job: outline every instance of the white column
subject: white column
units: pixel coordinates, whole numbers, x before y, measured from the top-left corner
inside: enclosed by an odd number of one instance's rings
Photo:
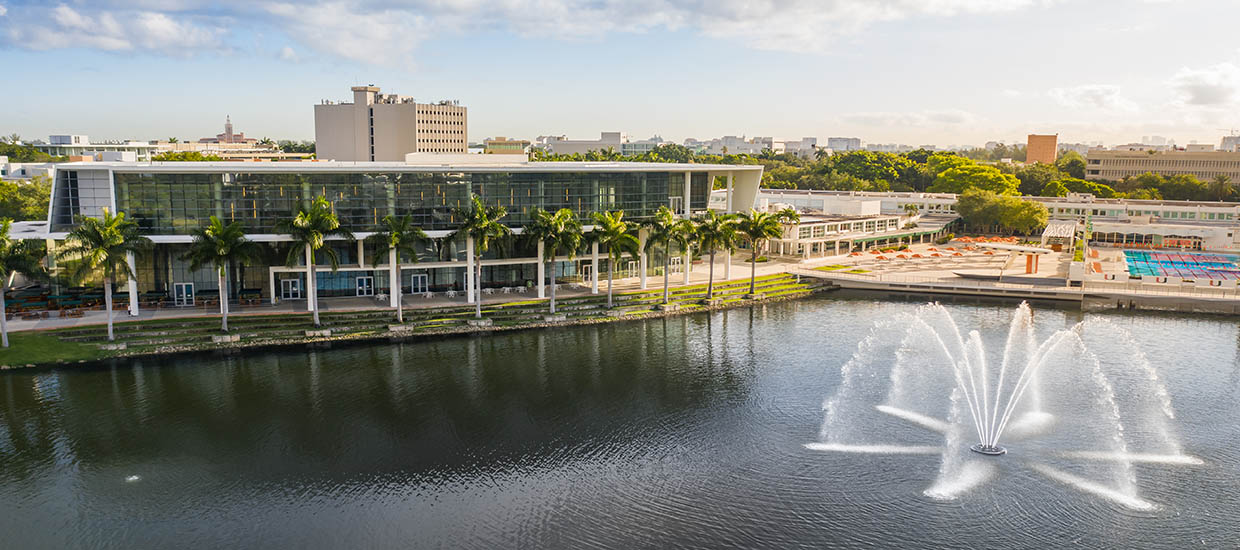
[[[465,276],[467,303],[474,303],[474,281],[473,283],[475,269],[474,262],[474,242],[472,237],[467,237],[466,244],[466,252],[467,256],[466,265],[466,278]]]
[[[402,284],[401,278],[401,271],[399,267],[396,249],[389,249],[389,295],[390,307],[395,308],[399,306],[398,301],[398,290]]]
[[[544,258],[545,249],[544,247],[544,243],[540,241],[537,244],[537,256],[538,260],[537,265],[537,298],[546,298],[546,272]]]
[[[639,239],[639,255],[638,262],[639,266],[640,288],[643,289],[647,289],[647,264],[648,260],[645,248],[646,244],[646,234],[644,230],[640,230],[638,235]]]
[[[277,302],[277,294],[275,284],[275,272],[273,267],[269,267],[269,301],[271,305],[275,305]]]
[[[727,176],[726,207],[726,211],[730,213],[734,211],[733,186],[733,181],[734,175],[730,171]]]
[[[689,247],[686,247],[683,263],[683,284],[687,286],[690,282],[691,266],[692,255]]]
[[[723,256],[725,264],[724,265],[724,279],[728,281],[731,277],[732,263],[732,253],[729,251],[724,251]]]
[[[129,316],[138,316],[139,312],[139,308],[137,282],[136,277],[128,277],[128,281],[129,311]],[[132,252],[128,252],[126,258],[130,271],[136,275],[136,266],[135,257]]]
[[[683,190],[683,214],[687,219],[690,215],[691,211],[690,200],[690,196],[691,172],[685,172],[685,180]]]
[[[591,279],[592,294],[599,294],[599,251],[598,242],[593,242],[591,248],[591,268],[592,281]]]
[[[359,267],[365,267],[365,257],[364,240],[358,239],[356,242],[357,247],[358,263]]]

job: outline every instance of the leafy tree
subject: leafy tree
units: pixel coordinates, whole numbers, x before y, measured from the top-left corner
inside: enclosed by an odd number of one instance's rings
[[[304,257],[307,270],[307,289],[314,326],[320,326],[315,267],[316,252],[322,251],[334,273],[339,267],[339,257],[334,248],[325,245],[328,237],[338,236],[350,241],[354,240],[353,234],[341,225],[332,205],[324,196],[320,195],[311,201],[308,207],[301,208],[293,218],[279,221],[276,226],[276,233],[291,235],[292,241],[286,257],[286,265],[290,267],[295,266],[300,257]]]
[[[188,250],[180,259],[190,261],[190,269],[195,271],[207,265],[213,266],[217,273],[221,315],[223,332],[228,332],[228,304],[229,294],[227,276],[233,265],[246,265],[257,261],[261,255],[261,246],[246,237],[240,222],[233,222],[226,225],[217,217],[212,215],[206,228],[195,229],[192,233],[193,241]]]
[[[1062,172],[1074,178],[1081,179],[1085,179],[1086,163],[1084,157],[1075,151],[1066,151],[1056,159],[1056,167]]]
[[[780,215],[767,212],[760,212],[751,208],[748,212],[738,213],[737,228],[738,234],[749,243],[751,250],[751,281],[749,294],[754,294],[756,286],[756,268],[760,249],[771,239],[782,237],[784,219]]]
[[[835,155],[831,158],[834,171],[866,180],[875,181],[893,182],[899,180],[902,173],[910,169],[913,163],[907,158],[896,154],[868,151],[852,151]]]
[[[46,153],[39,151],[32,146],[21,144],[19,136],[17,141],[13,141],[14,134],[10,139],[9,143],[0,143],[0,156],[7,156],[10,162],[25,163],[40,163],[60,161],[65,157],[54,157]]]
[[[737,237],[736,228],[736,222],[730,215],[719,215],[713,210],[708,210],[705,214],[694,220],[695,232],[699,249],[709,255],[710,261],[708,272],[708,284],[707,301],[713,297],[713,273],[717,251],[725,251],[731,254],[735,249]]]
[[[980,227],[997,227],[1024,234],[1028,234],[1047,224],[1048,212],[1041,204],[1012,196],[1000,195],[990,191],[978,189],[969,189],[960,195],[956,209],[967,224]]]
[[[936,177],[946,171],[953,168],[976,165],[976,163],[965,157],[950,153],[935,153],[929,157],[926,163],[927,167]]]
[[[103,271],[107,322],[108,341],[114,341],[113,320],[112,286],[119,274],[133,279],[136,275],[127,260],[129,254],[136,254],[146,249],[152,241],[139,233],[138,224],[126,219],[123,212],[114,215],[105,207],[102,218],[86,218],[68,234],[65,244],[56,255],[58,259],[80,258],[74,274],[74,278],[80,278],[90,273]]]
[[[1114,197],[1115,193],[1114,189],[1104,184],[1076,178],[1066,177],[1059,180],[1070,192],[1077,193],[1087,193],[1102,198],[1109,198]]]
[[[1050,182],[1060,179],[1063,175],[1054,166],[1041,163],[1036,163],[1017,168],[1014,174],[1020,182],[1019,189],[1021,195],[1034,196],[1041,194]]]
[[[19,240],[10,238],[11,219],[0,219],[0,343],[5,348],[9,348],[9,341],[7,331],[7,315],[5,309],[5,297],[14,279],[15,275],[20,274],[30,277],[41,277],[45,274],[40,262],[45,253],[44,248],[36,241]]]
[[[398,323],[403,323],[403,305],[401,301],[402,284],[400,267],[401,257],[409,258],[415,264],[418,260],[418,244],[427,242],[429,238],[425,232],[414,224],[410,214],[399,217],[388,215],[381,220],[381,229],[368,237],[365,242],[371,245],[373,252],[372,264],[378,264],[385,255],[391,269],[390,291],[394,297]]]
[[[18,180],[0,181],[0,218],[9,218],[15,221],[40,220],[46,220],[52,185],[51,179],[42,175],[35,175],[29,180]]]
[[[543,261],[547,263],[551,289],[550,302],[550,314],[556,314],[556,291],[555,262],[559,251],[563,250],[571,261],[583,240],[583,226],[573,211],[567,208],[562,208],[553,213],[537,208],[531,214],[532,221],[524,228],[523,236],[532,241],[543,243],[544,253]]]
[[[190,162],[219,161],[224,160],[217,155],[212,154],[206,155],[198,151],[169,151],[152,156],[152,161],[167,162]]]
[[[592,241],[596,242],[606,250],[609,259],[608,280],[608,295],[607,308],[613,308],[613,278],[614,272],[626,253],[636,260],[639,253],[639,240],[633,233],[635,226],[623,220],[624,215],[623,211],[602,213],[593,213],[594,227],[589,236]]]
[[[1046,197],[1064,197],[1069,193],[1069,189],[1059,180],[1054,180],[1045,185],[1039,194]]]
[[[493,245],[502,245],[512,234],[510,229],[499,221],[507,215],[507,209],[501,205],[488,206],[476,195],[471,198],[468,206],[456,210],[454,216],[461,218],[462,222],[450,236],[451,239],[470,238],[474,241],[475,268],[474,285],[474,295],[476,299],[476,318],[481,318],[481,263],[483,254]]]
[[[1019,195],[1019,181],[1015,176],[1003,173],[991,166],[972,164],[947,169],[939,174],[929,191],[947,193],[962,193],[968,189],[978,189],[1006,195]]]
[[[663,272],[664,278],[663,304],[668,304],[670,296],[669,289],[669,267],[672,245],[677,244],[683,248],[687,249],[689,240],[693,233],[693,224],[688,220],[680,219],[666,206],[661,206],[652,219],[645,223],[648,232],[648,236],[645,248],[648,253],[657,246],[662,246],[664,250]]]

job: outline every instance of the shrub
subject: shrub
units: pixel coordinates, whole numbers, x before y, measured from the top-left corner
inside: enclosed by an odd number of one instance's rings
[[[769,258],[766,256],[760,256],[757,258],[757,262],[760,263],[768,262]],[[743,261],[747,262],[750,262],[752,258],[747,258]]]
[[[935,240],[935,244],[941,245],[946,244],[955,238],[954,233],[949,233]]]

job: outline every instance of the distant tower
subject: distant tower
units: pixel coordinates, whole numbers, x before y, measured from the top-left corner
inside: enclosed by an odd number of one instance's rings
[[[231,142],[233,135],[233,127],[231,123],[230,116],[226,114],[226,121],[224,135],[226,138],[226,142]]]

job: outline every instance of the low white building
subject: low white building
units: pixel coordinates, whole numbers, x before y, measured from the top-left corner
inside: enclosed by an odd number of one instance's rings
[[[153,153],[157,150],[157,146],[146,142],[130,140],[118,141],[90,142],[89,137],[85,135],[50,135],[47,143],[33,143],[29,145],[35,149],[53,156],[93,156],[98,153],[129,152],[133,153],[137,161],[149,161]]]

